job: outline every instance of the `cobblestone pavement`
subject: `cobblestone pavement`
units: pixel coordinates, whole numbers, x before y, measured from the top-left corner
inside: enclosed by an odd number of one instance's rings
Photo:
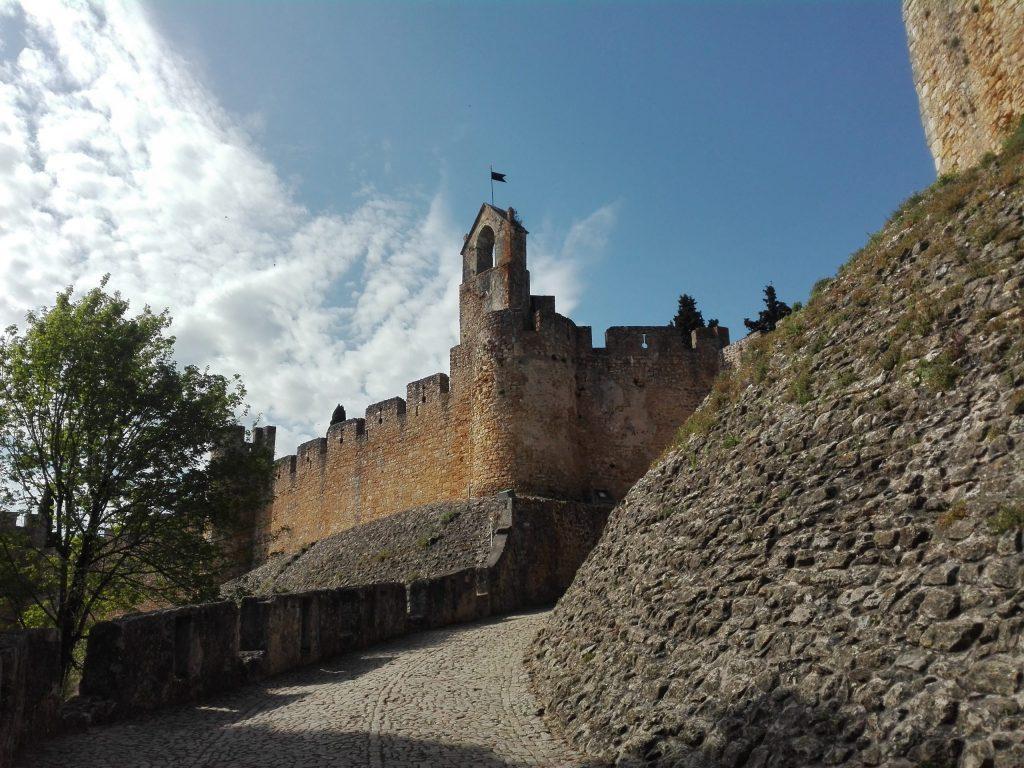
[[[514,766],[577,767],[584,761],[548,731],[536,713],[537,703],[527,689],[522,657],[526,646],[548,614],[532,613],[418,634],[288,674],[197,705],[169,709],[143,719],[93,729],[53,740],[41,750],[24,755],[21,766],[36,768],[161,768],[165,766],[205,768],[446,768]]]

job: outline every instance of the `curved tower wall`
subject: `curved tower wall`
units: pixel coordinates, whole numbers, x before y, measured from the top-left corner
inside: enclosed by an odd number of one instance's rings
[[[913,72],[927,141],[940,174],[967,168],[977,163],[985,153],[998,151],[1006,135],[1024,116],[1024,3],[1020,0],[903,0],[903,11]]]

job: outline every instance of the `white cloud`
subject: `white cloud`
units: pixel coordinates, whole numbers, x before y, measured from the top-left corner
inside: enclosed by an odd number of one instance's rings
[[[569,315],[577,307],[582,296],[585,282],[585,270],[604,254],[617,217],[618,203],[610,203],[599,208],[584,219],[574,222],[560,244],[555,246],[550,243],[551,236],[543,232],[536,238],[530,251],[531,291],[537,295],[555,295],[558,313]]]
[[[236,120],[226,113],[156,33],[139,7],[116,2],[63,4],[50,0],[0,1],[0,17],[17,18],[25,41],[6,40],[0,66],[0,323],[21,322],[27,309],[50,303],[62,285],[93,286],[103,274],[134,303],[171,308],[180,359],[243,375],[254,410],[279,427],[279,452],[288,453],[301,441],[323,433],[335,402],[342,400],[354,416],[369,402],[402,393],[406,382],[447,368],[449,347],[456,342],[460,236],[441,190],[430,199],[388,197],[369,189],[357,208],[343,215],[319,215],[306,209],[255,144],[251,131],[260,129],[258,116]],[[572,227],[559,248],[541,250],[531,265],[537,290],[558,293],[562,312],[570,310],[580,296],[580,263],[604,247],[615,211],[608,205]]]

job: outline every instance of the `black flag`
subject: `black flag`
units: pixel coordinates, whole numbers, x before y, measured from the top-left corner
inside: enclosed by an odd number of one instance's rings
[[[507,183],[504,173],[499,173],[492,170],[491,173],[491,180],[494,181],[503,182]]]

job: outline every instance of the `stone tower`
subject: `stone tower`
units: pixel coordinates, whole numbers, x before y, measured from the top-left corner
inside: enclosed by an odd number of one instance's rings
[[[1024,115],[1024,2],[1020,0],[903,0],[903,12],[915,82],[927,141],[940,174],[967,168],[977,163],[985,153],[997,151],[1006,135]]]

